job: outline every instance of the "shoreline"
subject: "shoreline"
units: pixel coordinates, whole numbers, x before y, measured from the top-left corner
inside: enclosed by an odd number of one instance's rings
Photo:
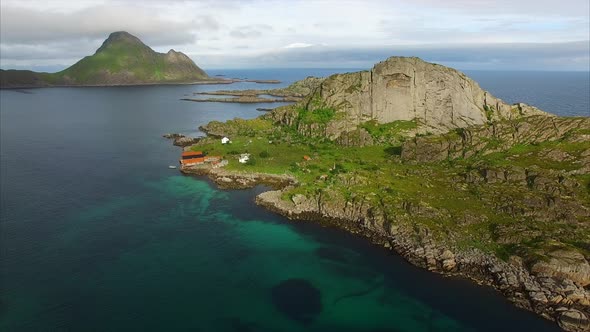
[[[290,201],[283,200],[282,195],[285,189],[297,185],[297,181],[293,176],[258,173],[245,173],[230,171],[221,168],[199,167],[180,167],[180,171],[187,175],[207,176],[221,190],[235,190],[251,188],[262,184],[272,189],[257,195],[255,200],[256,204],[291,220],[316,222],[323,226],[336,227],[358,236],[368,239],[372,243],[393,251],[415,266],[446,276],[460,277],[482,285],[493,287],[517,307],[531,311],[546,319],[556,322],[564,331],[589,331],[590,323],[587,318],[590,313],[590,307],[579,302],[589,301],[588,292],[568,279],[559,282],[549,277],[532,276],[521,259],[512,258],[505,262],[494,256],[474,248],[465,250],[449,247],[434,240],[425,228],[418,239],[413,234],[413,230],[404,229],[398,225],[387,230],[383,227],[387,218],[367,206],[350,206],[349,202],[341,202],[341,205],[322,202],[321,195],[308,198],[302,195],[297,195]]]

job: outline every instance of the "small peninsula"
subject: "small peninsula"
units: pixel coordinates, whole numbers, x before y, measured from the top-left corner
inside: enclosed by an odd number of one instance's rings
[[[138,38],[127,32],[120,31],[111,33],[101,46],[93,55],[87,56],[65,70],[55,73],[41,73],[24,70],[0,70],[0,88],[16,88],[62,86],[108,86],[154,84],[172,84],[217,81],[222,79],[212,79],[185,54],[171,49],[166,53],[157,53]]]
[[[590,327],[590,156],[590,117],[558,117],[523,103],[510,105],[493,96],[461,72],[416,58],[392,57],[365,71],[335,75],[319,80],[292,105],[278,107],[256,119],[209,123],[201,128],[209,135],[186,149],[224,158],[228,162],[222,167],[207,164],[181,167],[183,173],[207,175],[222,188],[245,188],[265,183],[275,189],[256,196],[256,203],[294,220],[311,220],[350,231],[398,253],[415,265],[443,274],[463,276],[497,289],[515,304],[556,322],[566,331],[588,331]],[[240,96],[258,96],[258,92],[226,92],[216,94]],[[221,137],[231,139],[231,143],[222,144]]]
[[[206,92],[198,92],[193,95],[205,97],[194,98],[182,98],[181,100],[197,102],[212,102],[235,103],[263,103],[286,102],[298,102],[311,93],[315,88],[321,84],[324,79],[311,76],[293,83],[285,88],[271,89],[258,89],[236,90],[222,90]],[[259,82],[251,80],[249,82]],[[228,96],[221,98],[219,96]]]

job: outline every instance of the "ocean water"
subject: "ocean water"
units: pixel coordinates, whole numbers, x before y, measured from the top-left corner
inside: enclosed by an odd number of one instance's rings
[[[398,256],[348,233],[309,222],[292,222],[256,206],[252,200],[264,187],[238,191],[220,191],[204,178],[181,175],[167,166],[176,164],[180,150],[160,135],[175,132],[199,136],[198,126],[213,120],[222,121],[236,117],[251,118],[261,114],[254,108],[277,106],[203,103],[195,103],[178,100],[194,92],[229,88],[225,86],[183,86],[96,88],[59,88],[0,91],[0,331],[499,331],[556,331],[556,325],[511,305],[496,292],[460,279],[442,277],[411,266]],[[232,77],[283,80],[283,85],[309,75],[325,75],[338,70],[212,71]],[[562,114],[584,114],[588,109],[588,94],[580,93],[577,100],[569,98]],[[527,96],[531,104],[544,103],[550,93],[561,94],[552,87]],[[482,85],[506,87],[481,73]],[[250,88],[266,86],[242,82],[230,88]],[[488,87],[495,94],[507,100],[515,96]]]

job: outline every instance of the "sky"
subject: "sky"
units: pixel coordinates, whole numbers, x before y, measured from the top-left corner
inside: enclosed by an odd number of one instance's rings
[[[94,53],[112,31],[126,31],[136,36],[159,53],[174,49],[185,53],[204,69],[261,68],[369,68],[375,63],[394,55],[418,56],[426,60],[465,70],[527,70],[590,71],[590,1],[586,0],[361,0],[300,0],[210,0],[194,1],[172,0],[0,0],[0,68],[8,68],[56,71],[68,67],[83,57]]]

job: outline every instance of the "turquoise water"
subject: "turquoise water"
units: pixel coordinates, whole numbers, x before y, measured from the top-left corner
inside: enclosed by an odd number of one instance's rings
[[[197,126],[209,121],[258,116],[257,105],[194,103],[179,101],[184,95],[217,87],[167,86],[116,88],[61,88],[20,91],[0,91],[0,218],[0,331],[495,331],[556,331],[556,326],[528,312],[517,309],[492,290],[459,279],[445,278],[411,266],[398,256],[347,233],[306,222],[292,222],[253,205],[254,196],[265,188],[237,191],[219,191],[204,178],[183,176],[167,167],[176,163],[180,150],[159,136],[170,131],[198,135]],[[274,73],[292,80],[312,73],[299,71]],[[236,87],[251,88],[253,84],[241,84]]]

